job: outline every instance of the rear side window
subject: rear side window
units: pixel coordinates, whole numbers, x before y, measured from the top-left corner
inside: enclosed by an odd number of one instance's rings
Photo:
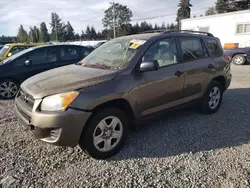
[[[60,52],[60,53],[61,60],[75,60],[80,59],[80,56],[78,51],[76,47],[66,46],[65,47],[61,47]]]
[[[204,58],[207,56],[205,52],[204,46],[202,44],[200,39],[199,38],[191,37],[182,37],[181,39],[180,37],[180,42],[182,50],[183,61],[191,61]]]
[[[221,49],[219,45],[218,44],[217,40],[215,39],[205,39],[205,41],[207,45],[208,51],[210,56],[220,56],[221,54]]]
[[[86,56],[90,54],[91,50],[87,48],[80,48],[80,54],[81,58],[85,58]]]

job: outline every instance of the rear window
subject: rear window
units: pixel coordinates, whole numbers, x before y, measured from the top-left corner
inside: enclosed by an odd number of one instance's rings
[[[205,41],[207,45],[208,51],[210,56],[220,56],[222,52],[222,51],[219,44],[218,43],[216,39],[205,39]]]

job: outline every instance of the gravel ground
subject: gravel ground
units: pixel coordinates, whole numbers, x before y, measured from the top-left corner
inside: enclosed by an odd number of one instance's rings
[[[93,160],[84,155],[79,148],[68,148],[51,146],[34,139],[30,133],[17,122],[13,112],[13,101],[0,101],[0,187],[118,187],[206,187],[222,188],[250,187],[250,108],[250,66],[232,66],[233,80],[229,90],[224,94],[224,101],[219,112],[213,115],[203,115],[191,110],[180,111],[163,119],[149,123],[136,132],[131,133],[124,149],[117,155],[106,161]]]

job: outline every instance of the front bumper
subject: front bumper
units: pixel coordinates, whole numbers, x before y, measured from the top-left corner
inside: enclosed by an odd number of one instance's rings
[[[45,113],[38,110],[38,106],[40,105],[41,101],[35,101],[33,108],[29,108],[23,101],[16,97],[14,106],[15,112],[18,119],[22,124],[31,129],[35,137],[36,138],[48,143],[61,146],[69,146],[73,147],[77,145],[79,141],[83,128],[91,114],[92,113],[73,109],[68,109],[67,111],[55,112],[49,112]]]

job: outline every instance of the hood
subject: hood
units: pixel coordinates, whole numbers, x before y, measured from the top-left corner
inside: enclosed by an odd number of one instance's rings
[[[117,74],[117,70],[107,70],[91,68],[84,67],[77,65],[68,65],[70,66],[65,66],[47,71],[34,76],[28,79],[22,83],[21,88],[25,91],[31,95],[36,99],[42,98],[46,96],[60,93],[67,92],[94,85],[113,79]]]

